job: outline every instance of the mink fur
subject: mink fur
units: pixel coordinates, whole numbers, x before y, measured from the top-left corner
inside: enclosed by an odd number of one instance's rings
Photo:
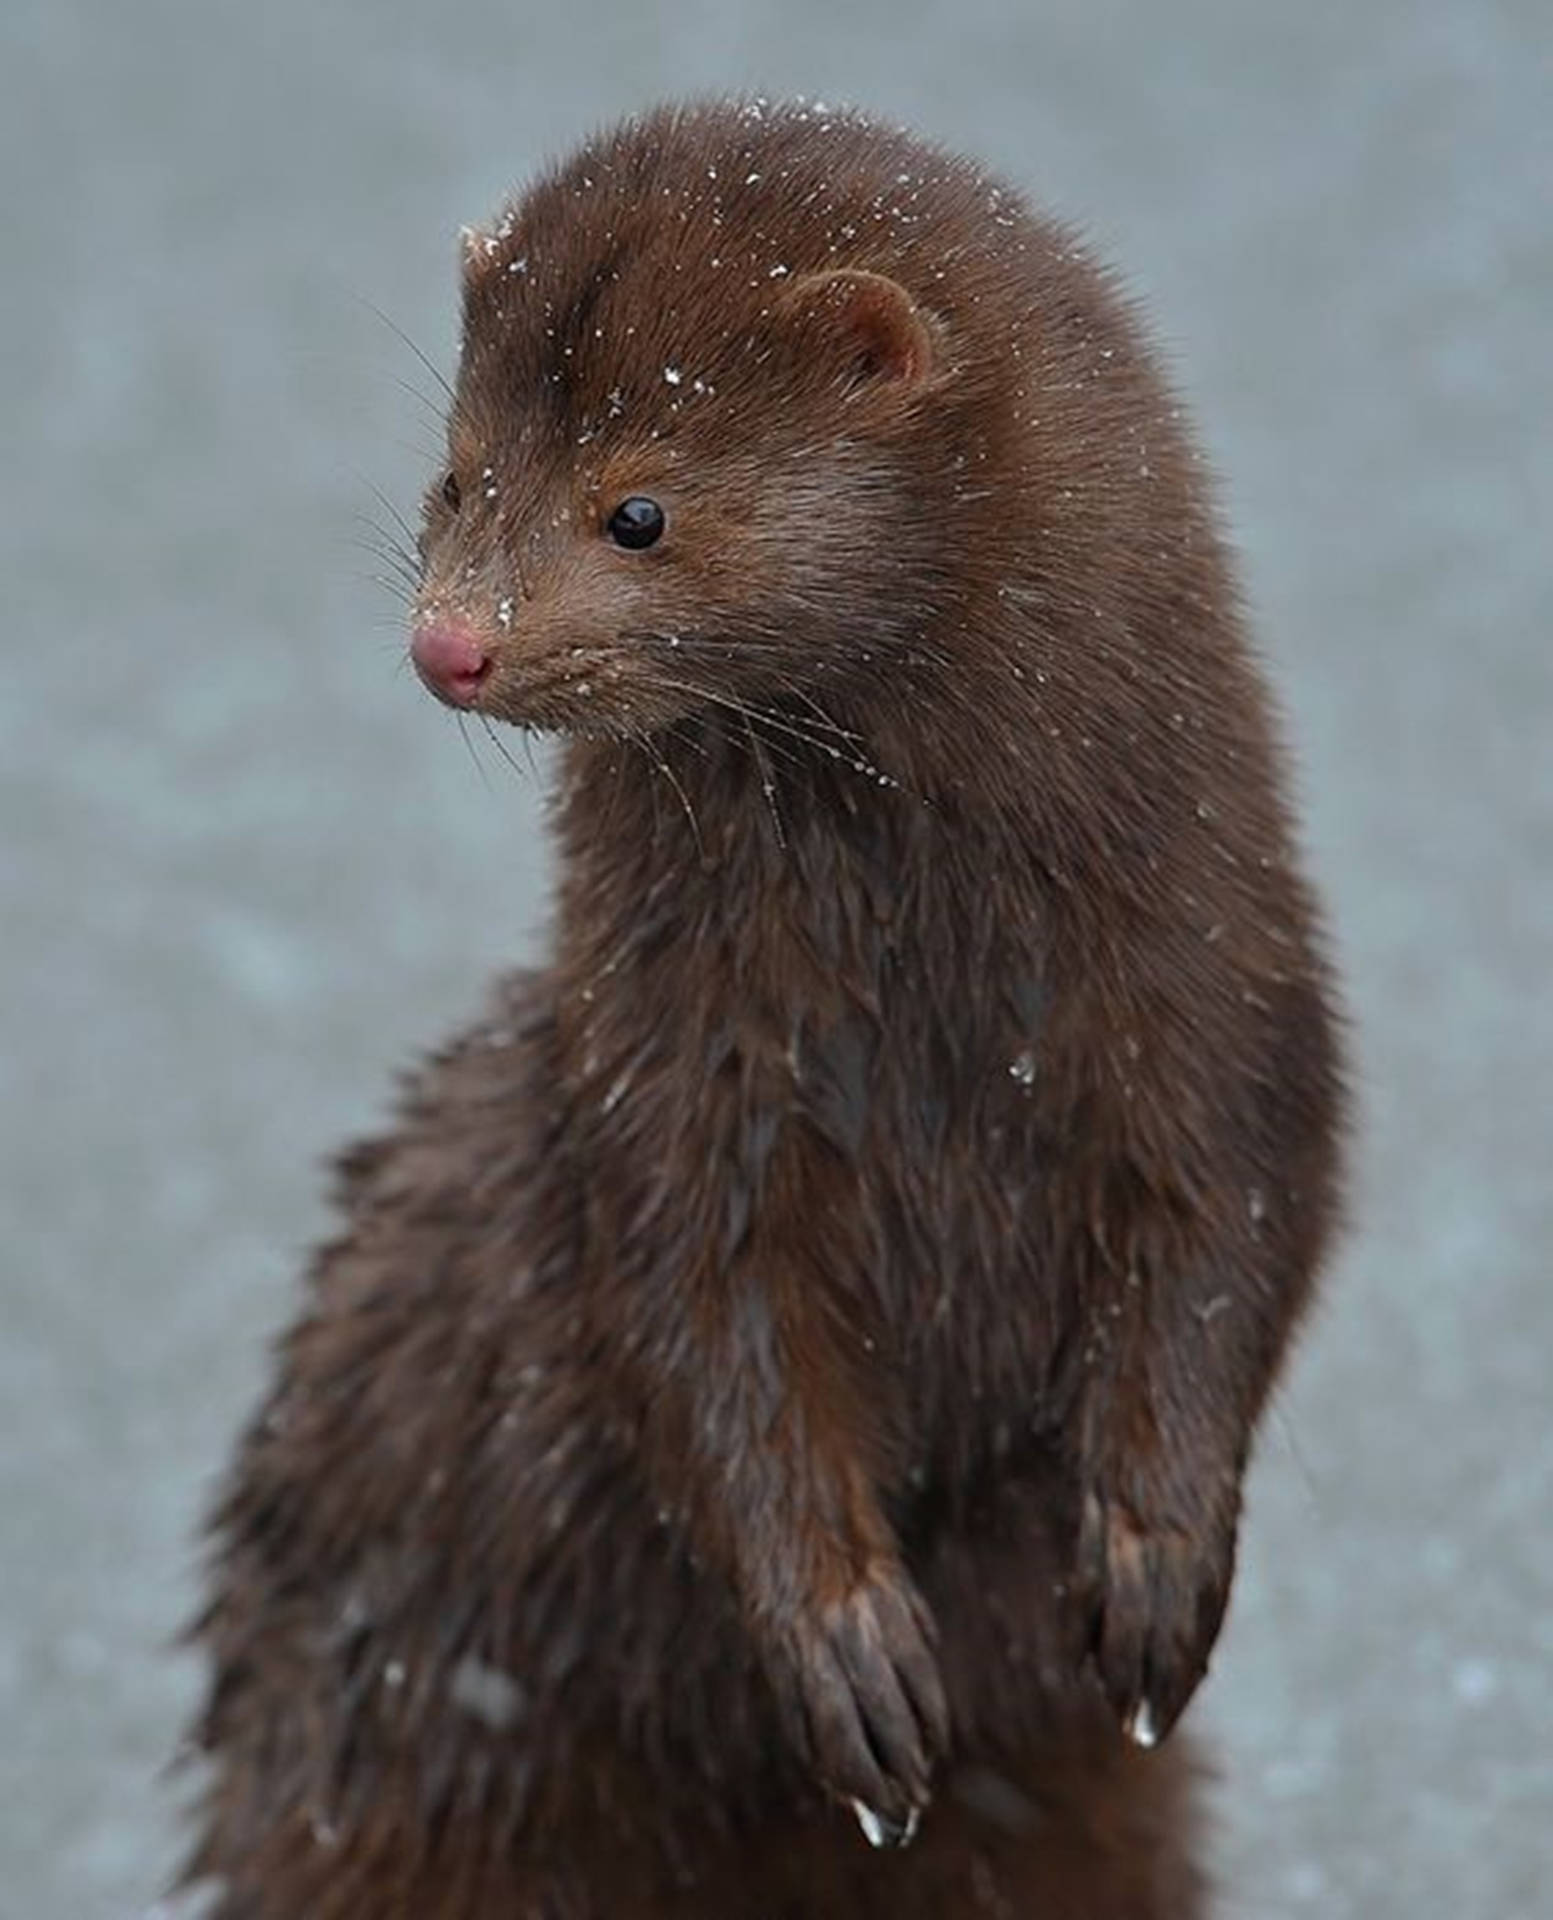
[[[1281,756],[1199,456],[1129,307],[1075,239],[974,166],[857,115],[748,103],[661,110],[594,139],[465,243],[464,336],[447,455],[427,497],[417,621],[454,623],[491,664],[468,704],[492,721],[559,731],[557,923],[547,964],[499,983],[485,1017],[414,1076],[393,1130],[341,1160],[341,1214],[219,1504],[202,1638],[214,1675],[197,1733],[209,1770],[194,1864],[221,1920],[580,1920],[620,1917],[1046,1915],[1101,1920],[1193,1920],[1207,1910],[1192,1752],[1172,1726],[1204,1671],[1229,1593],[1247,1448],[1334,1221],[1341,1097],[1329,974],[1292,834]],[[639,552],[615,544],[609,517],[632,496],[661,505],[663,537]]]

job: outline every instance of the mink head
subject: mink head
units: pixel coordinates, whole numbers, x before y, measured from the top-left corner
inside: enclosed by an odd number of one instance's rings
[[[955,521],[955,474],[963,475],[953,342],[931,299],[932,245],[901,246],[902,220],[932,226],[931,187],[966,187],[953,162],[852,117],[748,106],[668,111],[601,137],[513,204],[492,228],[464,235],[463,344],[443,466],[426,492],[416,660],[442,697],[516,724],[584,733],[644,733],[696,715],[875,685],[939,623],[965,569]],[[429,631],[460,672],[428,672],[418,643]]]

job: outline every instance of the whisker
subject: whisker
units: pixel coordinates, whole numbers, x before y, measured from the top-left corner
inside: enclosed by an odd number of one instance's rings
[[[660,676],[657,682],[666,689],[686,693],[732,712],[745,720],[776,731],[875,784],[909,791],[903,783],[877,765],[863,752],[858,735],[829,723],[838,737],[847,743],[844,747],[817,735],[788,716],[782,716],[712,689]],[[765,744],[773,751],[781,752],[780,744],[769,740]],[[789,750],[787,757],[801,764],[805,764]]]
[[[396,577],[357,572],[352,576],[359,582],[375,586],[386,592],[402,610],[407,610],[411,603],[412,594],[403,581]]]
[[[776,802],[775,789],[770,770],[755,734],[752,720],[746,714],[745,727],[751,752],[759,772],[762,791],[771,820],[777,845],[785,851],[787,843],[780,815]]]
[[[751,709],[752,716],[766,726],[773,727],[824,755],[834,763],[870,780],[875,784],[906,790],[903,783],[875,763],[864,750],[861,735],[828,723],[836,739],[827,739],[795,723],[791,716],[783,717],[764,709]],[[838,739],[845,744],[835,744]]]
[[[494,791],[487,771],[477,754],[467,727],[467,716],[461,712],[456,715],[458,728],[463,743],[482,783],[488,793]]]
[[[386,525],[372,514],[358,509],[353,515],[356,526],[370,533],[387,548],[393,551],[411,564],[419,564],[419,549],[413,537],[407,538],[396,526]]]
[[[609,768],[613,777],[607,796],[603,799],[599,830],[606,836],[614,830],[621,803],[621,797],[627,786],[625,772],[628,761],[628,754],[623,750],[617,753]],[[611,737],[614,744],[622,748],[626,743],[622,734],[612,732]]]
[[[382,564],[390,567],[403,578],[407,586],[414,588],[419,585],[419,571],[411,568],[408,558],[393,546],[383,544],[381,540],[369,540],[358,538],[349,543],[355,550],[365,553]]]
[[[437,383],[451,406],[458,407],[458,398],[452,384],[430,358],[405,331],[369,299],[357,293],[354,298],[377,318],[416,358]]]
[[[748,706],[736,697],[699,687],[673,681],[661,683],[673,690],[684,692],[704,701],[744,722],[743,738],[738,733],[728,736],[742,745],[749,746],[751,724],[757,721],[765,725],[769,717],[759,710]],[[810,758],[784,738],[772,738],[765,743],[769,751],[793,769],[806,769],[811,765]]]
[[[404,536],[408,551],[416,551],[418,534],[401,510],[386,492],[364,476],[359,476]]]
[[[790,680],[784,679],[782,683],[786,691],[809,707],[821,726],[843,739],[854,741],[861,737],[855,732],[836,722],[805,688]]]
[[[446,450],[441,444],[429,444],[423,441],[411,440],[396,436],[392,444],[399,451],[413,456],[417,462],[435,469],[439,468],[446,462]]]
[[[663,775],[678,799],[689,825],[700,860],[705,863],[706,853],[698,822],[687,792],[649,733],[633,727],[627,736],[644,751],[659,773]]]
[[[447,408],[415,384],[397,375],[390,375],[393,384],[409,397],[413,399],[424,409],[427,416],[426,424],[440,431],[445,427]]]
[[[393,595],[400,607],[407,610],[412,603],[416,592],[415,583],[410,581],[396,568],[391,567],[389,572],[355,570],[354,577],[380,586]]]
[[[488,715],[481,713],[479,717],[483,731],[501,756],[520,780],[524,779],[523,770],[513,757],[496,731]]]
[[[657,780],[650,780],[648,786],[653,811],[652,830],[652,844],[656,847],[660,838],[660,795]],[[642,739],[635,730],[627,727],[625,736],[630,745],[651,765],[652,757],[646,748]]]

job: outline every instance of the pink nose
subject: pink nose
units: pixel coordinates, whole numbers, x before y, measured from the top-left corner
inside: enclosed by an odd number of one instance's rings
[[[414,627],[409,654],[426,687],[444,701],[459,708],[471,706],[493,663],[473,629],[452,618],[439,617]]]

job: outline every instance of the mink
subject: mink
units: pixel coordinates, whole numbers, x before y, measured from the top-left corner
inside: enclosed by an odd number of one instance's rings
[[[978,167],[858,113],[749,101],[662,108],[595,137],[464,242],[462,356],[420,537],[410,655],[434,695],[485,722],[557,733],[555,928],[545,964],[500,981],[482,1018],[413,1076],[392,1128],[339,1161],[341,1215],[213,1515],[208,1600],[197,1630],[213,1674],[194,1737],[207,1773],[191,1867],[221,1920],[572,1920],[576,1917],[1082,1915],[1088,1920],[1193,1920],[1209,1909],[1198,1756],[1174,1725],[1205,1671],[1230,1590],[1247,1450],[1338,1214],[1344,1085],[1331,965],[1294,834],[1279,730],[1249,640],[1210,478],[1134,311],[1076,236]]]

